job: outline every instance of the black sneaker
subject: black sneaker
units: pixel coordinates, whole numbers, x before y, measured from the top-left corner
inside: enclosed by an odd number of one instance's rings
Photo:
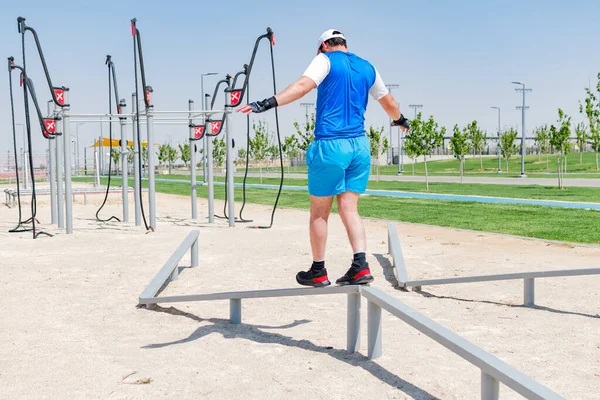
[[[307,286],[316,287],[316,288],[329,286],[332,283],[328,280],[327,271],[325,268],[317,271],[311,268],[307,271],[300,271],[296,276],[297,282],[301,285]]]
[[[352,263],[350,268],[345,275],[340,278],[336,281],[336,284],[341,285],[354,285],[367,284],[373,282],[374,278],[371,274],[369,267],[367,262],[364,266],[359,266],[358,264]]]

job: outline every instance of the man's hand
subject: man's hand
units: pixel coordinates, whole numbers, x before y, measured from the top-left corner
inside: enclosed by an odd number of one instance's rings
[[[398,120],[393,120],[391,125],[394,126],[399,126],[402,131],[407,133],[410,129],[410,123],[408,119],[406,119],[401,113],[400,118],[396,119]]]
[[[245,105],[237,109],[237,112],[241,112],[245,114],[249,114],[253,112],[256,113],[261,113],[278,106],[276,98],[274,96],[267,99],[261,101],[253,102],[247,105]]]

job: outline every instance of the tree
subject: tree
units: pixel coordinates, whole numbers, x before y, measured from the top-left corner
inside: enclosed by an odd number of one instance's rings
[[[142,167],[144,170],[147,165],[148,167],[148,151],[147,146],[142,146],[142,163],[143,167]]]
[[[221,136],[221,139],[215,138],[213,141],[213,147],[212,152],[213,160],[216,164],[218,168],[224,163],[225,159],[226,151],[226,147],[225,138]]]
[[[161,166],[166,162],[168,158],[169,144],[160,144],[158,148],[157,153],[159,163],[159,167],[163,167]]]
[[[367,136],[370,142],[370,152],[372,164],[376,160],[376,178],[379,182],[380,170],[379,156],[385,153],[389,148],[389,142],[387,138],[383,133],[384,129],[382,126],[380,129],[374,128],[370,126],[367,132]]]
[[[242,147],[238,149],[237,160],[238,163],[242,163],[245,165],[247,158],[247,152],[245,148]]]
[[[518,153],[520,149],[520,145],[515,144],[516,136],[517,138],[518,133],[515,128],[510,128],[504,131],[500,135],[499,144],[502,157],[505,159],[506,165],[506,172],[508,176],[509,170],[508,161],[512,155]]]
[[[118,165],[120,157],[120,149],[114,148],[112,148],[111,153],[111,159],[113,160],[115,167],[115,172],[119,171],[118,170]]]
[[[480,129],[477,125],[477,121],[475,119],[472,123],[467,125],[466,130],[467,128],[468,139],[470,140],[473,150],[474,155],[479,152],[480,158],[480,170],[483,170],[482,157],[482,153],[487,141],[487,136],[485,132]]]
[[[534,139],[539,151],[539,158],[541,161],[541,155],[546,153],[547,169],[549,169],[549,165],[548,154],[550,150],[549,135],[549,129],[547,125],[543,125],[536,128],[534,132]]]
[[[577,146],[578,146],[580,154],[580,166],[582,163],[583,152],[588,140],[588,135],[585,124],[581,122],[576,125],[575,130]]]
[[[132,146],[128,146],[127,149],[127,159],[128,163],[133,163],[134,159],[134,147]]]
[[[262,184],[262,174],[261,163],[266,159],[267,155],[267,150],[269,146],[269,138],[267,133],[265,124],[259,120],[257,124],[253,123],[253,129],[255,134],[254,138],[250,138],[250,150],[252,158],[259,164],[259,168],[260,180]]]
[[[269,146],[268,146],[266,151],[268,158],[272,160],[274,165],[275,163],[275,159],[279,157],[279,143],[275,143],[272,137],[269,141]]]
[[[179,144],[180,157],[183,162],[184,162],[184,165],[186,168],[191,159],[191,146],[188,142],[184,144]]]
[[[288,168],[288,173],[291,167],[292,159],[297,157],[299,153],[299,147],[298,140],[295,134],[293,134],[287,137],[286,137],[282,146],[283,153],[285,154],[288,159],[289,163]]]
[[[557,154],[557,163],[558,183],[559,189],[563,189],[564,169],[563,162],[570,151],[572,144],[569,139],[571,134],[571,117],[567,116],[559,107],[558,112],[559,117],[558,122],[559,127],[557,129],[553,124],[550,128],[550,143]]]
[[[310,120],[307,122],[305,122],[301,130],[301,128],[298,122],[294,122],[294,126],[297,132],[298,136],[298,146],[300,150],[306,152],[309,146],[314,139],[314,133],[316,121],[315,114],[312,114]]]
[[[431,115],[427,121],[421,119],[421,113],[419,113],[416,118],[410,122],[410,130],[406,137],[407,141],[410,140],[412,146],[416,157],[423,156],[426,176],[426,189],[429,190],[428,180],[428,176],[426,156],[431,154],[432,150],[442,145],[446,130],[445,126],[440,128],[438,124]]]
[[[600,72],[597,76],[598,81],[595,92],[590,88],[585,89],[587,96],[585,100],[585,109],[580,101],[580,113],[587,115],[590,130],[589,143],[596,154],[596,170],[600,169],[599,166],[598,154],[600,151]]]
[[[167,160],[169,164],[169,176],[172,172],[172,165],[176,162],[179,157],[179,155],[176,148],[173,147],[169,144],[167,148]]]
[[[469,151],[471,147],[471,143],[469,141],[469,133],[466,127],[461,131],[458,126],[458,124],[456,124],[453,129],[453,136],[450,140],[450,144],[455,158],[459,159],[459,167],[460,173],[461,183],[463,182],[464,168],[464,160],[465,156]]]

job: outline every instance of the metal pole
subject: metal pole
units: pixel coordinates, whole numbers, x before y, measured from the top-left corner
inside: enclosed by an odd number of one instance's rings
[[[57,201],[56,174],[56,139],[52,139],[54,140],[49,140],[49,146],[50,182],[50,193],[51,215],[51,223],[56,225],[57,221]]]
[[[229,227],[234,227],[235,225],[234,177],[234,164],[232,144],[232,139],[231,116],[230,114],[232,109],[229,101],[230,97],[229,92],[226,92],[225,109],[226,149],[226,160],[227,182],[227,197],[229,201],[228,205],[229,219]]]
[[[526,150],[525,143],[525,84],[523,84],[523,88],[522,105],[523,109],[522,110],[522,135],[521,142],[522,148],[521,152],[522,156],[521,163],[521,176],[525,176],[525,154]]]
[[[206,183],[207,177],[206,173],[207,161],[206,163],[207,157],[206,153],[207,151],[207,138],[206,134],[205,134],[202,140],[203,144],[202,166],[203,174],[203,184]],[[203,79],[205,75],[201,73],[201,106],[204,98],[204,92]],[[204,108],[205,110],[208,108]],[[205,119],[201,120],[204,121]],[[191,120],[190,123],[191,125]]]
[[[360,351],[360,320],[361,298],[361,293],[347,293],[347,299],[348,303],[347,308],[347,350],[350,354]]]
[[[212,137],[207,137],[206,157],[207,161],[207,172],[208,194],[208,213],[209,223],[214,223],[214,191],[213,176],[213,172]],[[211,132],[211,123],[207,120],[205,124],[205,133]],[[205,108],[209,107],[208,106],[208,100],[209,96],[207,94],[204,99],[205,103]]]
[[[534,278],[526,278],[528,279],[524,279],[524,305],[529,307],[533,307],[535,304],[535,282]]]
[[[141,185],[139,173],[139,159],[140,155],[138,151],[138,138],[137,131],[136,116],[132,117],[133,125],[133,142],[134,160],[133,164],[134,178],[134,192],[135,214],[135,226],[141,226],[141,210],[140,185]],[[136,114],[135,113],[138,107],[135,92],[132,95],[132,114]]]
[[[189,133],[190,155],[190,172],[191,194],[191,203],[192,219],[197,219],[197,193],[196,170],[196,142],[198,141],[193,141],[194,135],[193,121],[190,118],[189,123]],[[192,113],[194,106],[194,101],[190,99],[188,102],[191,117]]]
[[[499,400],[499,381],[490,375],[486,374],[485,372],[481,371],[481,400]]]
[[[497,146],[498,152],[498,172],[501,172],[501,162],[500,143],[501,123],[501,118],[500,114],[501,114],[500,108],[498,108],[498,142]]]
[[[381,312],[382,310],[380,306],[370,301],[368,301],[368,346],[368,358],[371,360],[378,358],[382,355],[382,325]]]
[[[120,119],[121,137],[121,163],[122,185],[122,192],[123,222],[129,222],[128,213],[128,174],[127,151],[126,121],[125,117]],[[121,112],[126,107],[124,98],[120,102]]]
[[[65,194],[66,216],[66,234],[73,234],[72,208],[72,187],[71,164],[71,153],[70,148],[71,140],[68,110],[69,112],[69,107],[64,107],[63,110],[63,132],[62,132],[64,140],[64,163],[65,173],[64,177],[65,181]],[[68,90],[65,90],[65,103],[68,103]]]
[[[156,218],[155,195],[155,180],[154,161],[153,138],[153,116],[152,112],[154,108],[152,104],[146,109],[147,129],[147,141],[148,163],[148,181],[149,203],[150,223],[150,227],[156,230]]]
[[[63,190],[63,166],[62,161],[63,143],[64,142],[60,140],[60,136],[55,139],[56,143],[56,164],[57,194],[57,208],[58,228],[63,229],[64,227],[64,207],[63,203],[64,199]],[[56,110],[58,106],[55,105]]]
[[[390,116],[389,121],[389,143],[390,149],[392,146],[392,120]],[[399,88],[399,85],[397,84],[386,84],[385,86],[387,87],[390,93],[391,93],[393,89],[398,88]],[[391,163],[393,162],[393,158],[391,161],[388,156],[388,162]],[[389,156],[389,152],[388,150],[388,154]]]

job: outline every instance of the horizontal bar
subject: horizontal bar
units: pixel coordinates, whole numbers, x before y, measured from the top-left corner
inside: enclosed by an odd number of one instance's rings
[[[261,298],[282,297],[288,297],[312,295],[322,295],[337,294],[354,293],[359,292],[361,288],[355,285],[349,285],[345,286],[333,286],[322,288],[298,288],[280,289],[262,290],[214,293],[156,297],[147,296],[141,295],[139,301],[140,304],[151,304],[181,302],[204,301],[235,299]]]
[[[182,114],[189,115],[190,111],[191,110],[177,110],[173,111],[159,110],[154,110],[150,113],[155,114]],[[192,113],[196,115],[208,115],[226,112],[223,110],[193,110]]]
[[[114,119],[132,117],[136,115],[134,114],[82,114],[66,113],[62,113],[63,117],[87,118],[116,118]]]
[[[587,269],[560,270],[550,271],[541,271],[514,273],[490,275],[446,278],[412,281],[404,282],[404,287],[428,286],[433,285],[479,282],[490,281],[513,280],[519,279],[542,278],[574,276],[591,275],[595,275],[600,274],[600,268],[591,268]]]
[[[369,301],[376,304],[461,357],[479,368],[485,373],[493,377],[528,399],[553,400],[563,398],[548,388],[522,373],[501,360],[420,313],[379,289],[368,287],[362,289],[362,295]]]
[[[140,299],[145,298],[150,298],[156,295],[160,289],[170,277],[173,271],[178,265],[179,262],[183,257],[194,242],[199,236],[199,230],[192,230],[171,256],[144,290],[140,296]],[[150,303],[140,303],[143,304],[152,304],[157,302],[152,302]]]

